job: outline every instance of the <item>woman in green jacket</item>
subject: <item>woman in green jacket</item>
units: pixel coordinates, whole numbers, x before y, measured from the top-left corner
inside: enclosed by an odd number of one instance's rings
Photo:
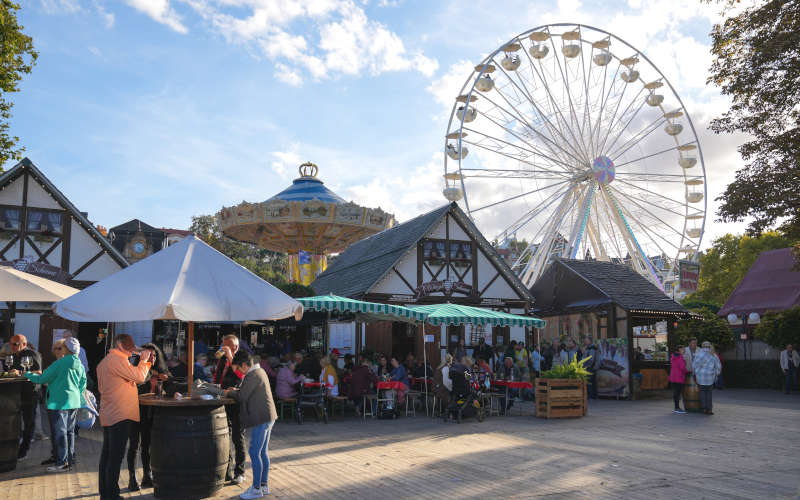
[[[64,356],[53,363],[41,374],[27,372],[23,375],[34,383],[41,384],[48,384],[47,406],[54,435],[53,438],[56,445],[56,465],[47,468],[48,472],[59,472],[69,470],[74,459],[74,431],[78,409],[83,405],[83,394],[86,387],[86,375],[85,370],[79,358],[80,344],[76,338],[68,338],[63,344],[62,349],[66,349]]]

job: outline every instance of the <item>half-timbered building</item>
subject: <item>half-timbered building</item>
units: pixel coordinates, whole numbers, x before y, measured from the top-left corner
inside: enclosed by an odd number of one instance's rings
[[[457,204],[451,203],[355,243],[346,249],[311,285],[317,294],[329,293],[361,300],[408,305],[450,302],[505,311],[523,315],[533,306],[533,296]],[[422,356],[423,340],[415,328],[399,322],[371,322],[358,334],[357,345],[373,350],[403,356],[410,352]],[[468,349],[482,337],[492,344],[508,344],[512,339],[526,340],[525,328],[496,327],[489,329],[468,326],[426,327],[426,336],[433,336],[435,348],[428,348],[427,355],[437,361],[442,353],[453,349],[458,340],[463,338]]]
[[[47,269],[45,277],[54,278],[76,288],[84,288],[114,273],[128,265],[126,260],[89,220],[87,214],[79,211],[55,185],[27,157],[0,176],[0,261],[9,262],[24,270]],[[20,303],[0,303],[5,336],[13,330],[27,336],[29,342],[49,355],[50,351],[46,344],[52,342],[53,329],[68,328],[87,331],[80,340],[89,351],[97,335],[95,325],[87,325],[82,328],[50,314],[50,304]]]

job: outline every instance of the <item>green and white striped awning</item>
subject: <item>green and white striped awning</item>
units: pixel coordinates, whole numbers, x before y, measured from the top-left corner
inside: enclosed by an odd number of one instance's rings
[[[425,315],[425,322],[434,325],[452,325],[473,324],[497,326],[518,326],[523,327],[530,326],[540,328],[545,327],[545,321],[541,319],[527,316],[521,316],[488,309],[448,303],[431,305],[413,306],[408,308]]]
[[[306,311],[337,312],[350,312],[358,314],[364,314],[370,316],[374,319],[385,319],[390,321],[421,322],[425,321],[425,314],[402,306],[362,301],[334,295],[313,296],[296,299],[302,303]]]

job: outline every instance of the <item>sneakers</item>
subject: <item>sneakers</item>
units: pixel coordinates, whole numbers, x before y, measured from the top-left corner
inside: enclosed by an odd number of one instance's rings
[[[27,450],[21,449],[17,451],[19,452],[18,453],[17,460],[20,461],[24,460],[28,458],[27,453],[28,453]]]
[[[245,480],[245,476],[242,474],[240,474],[231,479],[231,484],[235,484],[237,485],[243,483]]]
[[[687,412],[679,408],[678,408],[674,410],[673,409],[673,413],[678,414],[686,414]]]
[[[131,491],[140,491],[140,486],[137,482],[135,478],[136,477],[131,477],[128,484],[128,490]]]
[[[249,500],[253,499],[262,498],[264,495],[261,488],[255,488],[251,486],[243,494],[239,495],[242,500]]]
[[[46,465],[55,464],[56,462],[55,458],[53,457],[51,457],[42,461],[40,465]]]
[[[270,491],[268,486],[266,483],[262,483],[260,487],[260,489],[263,495],[270,495]]]
[[[60,466],[58,465],[47,467],[47,472],[51,472],[55,473],[60,472],[65,472],[70,470],[70,467],[68,463],[64,463],[66,464]]]
[[[152,479],[150,475],[145,475],[142,480],[141,485],[142,488],[150,488],[154,487],[154,485]]]

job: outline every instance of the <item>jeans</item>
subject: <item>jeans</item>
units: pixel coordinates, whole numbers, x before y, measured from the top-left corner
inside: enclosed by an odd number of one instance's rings
[[[786,370],[785,375],[785,392],[788,393],[797,389],[796,379],[797,381],[797,370],[791,361],[789,364],[789,369]]]
[[[249,452],[253,474],[253,489],[258,488],[268,483],[269,462],[268,447],[272,428],[275,421],[272,421],[253,427],[251,431]]]
[[[680,402],[684,385],[683,383],[671,382],[673,389],[673,397],[675,411],[680,409]]]
[[[62,466],[73,461],[74,457],[74,431],[77,415],[77,409],[68,409],[66,410],[51,410],[49,414],[52,423],[53,439],[56,451],[56,466]]]
[[[700,391],[700,400],[702,410],[712,411],[712,393],[713,385],[699,385]]]
[[[226,474],[226,479],[231,479],[237,476],[244,474],[244,469],[246,457],[245,446],[245,429],[243,428],[239,417],[240,409],[238,404],[234,404],[225,406],[228,422],[229,433],[231,440],[228,468]]]
[[[129,441],[127,456],[127,464],[131,480],[135,479],[136,459],[137,450],[141,447],[141,460],[143,468],[143,477],[151,477],[150,460],[150,449],[152,421],[152,417],[149,411],[148,407],[140,407],[140,422],[132,422],[130,426]]]
[[[596,372],[591,372],[588,378],[587,383],[587,389],[588,397],[592,399],[597,399],[598,395],[596,380]]]
[[[36,401],[30,402],[23,402],[21,408],[22,426],[22,441],[19,448],[19,453],[26,454],[30,447],[30,444],[34,435],[36,418]]]
[[[113,425],[103,427],[103,442],[99,465],[99,474],[98,479],[99,491],[101,500],[117,500],[120,491],[118,485],[120,470],[130,432],[131,420],[124,420]]]

